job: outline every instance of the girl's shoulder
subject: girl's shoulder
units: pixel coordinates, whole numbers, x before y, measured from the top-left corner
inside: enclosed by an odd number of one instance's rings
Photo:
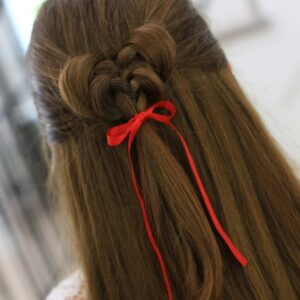
[[[45,300],[86,300],[87,298],[85,286],[84,277],[82,271],[79,268],[68,276],[59,282],[58,283],[50,292],[47,296]]]

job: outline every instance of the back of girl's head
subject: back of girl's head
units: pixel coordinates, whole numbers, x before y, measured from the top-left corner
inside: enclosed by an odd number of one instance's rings
[[[234,242],[250,261],[245,269],[237,263],[211,225],[179,138],[168,126],[153,120],[146,120],[137,135],[132,148],[132,155],[140,188],[150,219],[153,232],[166,263],[174,299],[296,299],[300,296],[299,281],[300,254],[299,247],[299,183],[276,143],[247,99],[229,68],[225,55],[197,10],[189,0],[48,0],[42,7],[35,23],[27,56],[34,100],[36,105],[49,161],[49,182],[70,222],[76,253],[87,280],[89,299],[166,299],[166,292],[161,273],[143,226],[143,221],[131,177],[126,142],[114,148],[107,146],[106,133],[109,128],[123,123],[159,100],[171,99],[178,111],[172,122],[185,138],[219,219]]]

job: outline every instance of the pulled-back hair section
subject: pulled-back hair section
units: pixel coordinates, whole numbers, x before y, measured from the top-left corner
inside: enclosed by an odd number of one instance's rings
[[[132,101],[132,97],[137,100],[140,93],[142,98],[144,94],[152,102],[169,96],[165,86],[174,67],[178,68],[198,65],[203,71],[221,68],[227,65],[227,61],[216,41],[209,32],[197,31],[186,23],[185,27],[190,31],[188,36],[178,36],[179,43],[176,42],[176,33],[172,37],[167,28],[167,24],[163,24],[163,20],[155,22],[155,18],[146,23],[119,37],[122,41],[121,49],[108,44],[107,48],[102,44],[95,45],[97,37],[88,45],[76,46],[70,53],[66,53],[63,46],[55,49],[51,43],[47,43],[47,36],[40,36],[40,41],[44,46],[43,50],[35,52],[34,45],[28,52],[28,61],[30,65],[30,55],[34,55],[39,64],[44,64],[44,59],[48,53],[56,53],[59,58],[48,63],[55,64],[49,72],[55,73],[49,78],[51,83],[47,82],[47,78],[50,74],[45,74],[45,82],[39,79],[35,79],[35,65],[30,66],[34,98],[38,99],[42,90],[49,100],[35,101],[38,110],[41,128],[51,143],[58,143],[65,137],[79,131],[78,127],[85,123],[91,124],[102,120],[115,121],[127,119],[135,113],[136,109],[132,105],[143,101]],[[63,28],[62,34],[64,34],[66,39],[71,37],[69,30],[75,30],[76,34],[80,35],[80,28]],[[195,33],[195,39],[200,40],[197,45],[195,40],[193,49],[187,38],[193,34],[192,29]],[[194,62],[193,58],[197,51],[202,51],[203,61]],[[54,1],[49,1],[41,13],[46,15]],[[36,22],[36,28],[39,22],[47,22],[51,17],[51,13],[47,18],[40,16]],[[87,32],[82,32],[83,36],[72,42],[76,43],[88,39]],[[99,9],[96,2],[90,4],[90,9]],[[213,60],[212,55],[218,51],[218,60]],[[80,9],[80,3],[74,3],[74,9]],[[185,57],[185,65],[181,66],[181,56]],[[63,16],[64,10],[59,11],[68,23],[68,16]],[[202,38],[209,40],[209,44],[203,44]],[[172,7],[172,3],[165,3],[166,7]],[[93,20],[101,25],[105,28],[100,20]],[[55,105],[57,98],[61,98],[61,102]],[[106,15],[110,12],[110,5],[108,5]],[[175,60],[177,48],[179,57]],[[64,3],[57,5],[63,7]],[[106,50],[111,46],[111,51]],[[42,51],[48,52],[43,55]],[[205,37],[200,35],[205,33]],[[193,14],[197,13],[194,9]],[[35,84],[39,86],[34,88]]]

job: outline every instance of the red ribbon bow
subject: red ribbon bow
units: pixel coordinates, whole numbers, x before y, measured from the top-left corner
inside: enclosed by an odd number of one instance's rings
[[[132,178],[138,198],[147,234],[154,251],[160,264],[168,294],[169,300],[173,299],[170,285],[164,261],[153,235],[150,225],[148,214],[147,214],[143,199],[139,191],[131,156],[131,148],[133,140],[139,129],[145,120],[150,118],[166,124],[176,131],[182,142],[188,158],[190,166],[194,175],[208,212],[217,231],[223,239],[232,253],[240,264],[245,267],[248,263],[247,260],[234,245],[220,224],[198,173],[193,159],[186,142],[175,126],[169,121],[175,116],[176,108],[170,101],[160,101],[150,107],[145,111],[137,114],[131,119],[127,123],[119,125],[107,131],[107,143],[111,146],[116,146],[123,142],[129,133],[128,149]],[[152,112],[157,108],[166,108],[171,113],[168,116],[159,114]]]

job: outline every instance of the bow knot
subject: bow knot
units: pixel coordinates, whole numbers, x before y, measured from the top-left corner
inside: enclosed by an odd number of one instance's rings
[[[116,146],[124,141],[128,134],[131,136],[131,140],[133,139],[139,128],[143,123],[147,119],[151,118],[161,122],[168,123],[174,116],[176,112],[176,108],[171,102],[167,101],[160,101],[150,107],[146,110],[135,115],[127,122],[109,129],[107,133],[107,141],[108,145],[112,146]],[[153,112],[157,108],[164,108],[168,110],[170,114],[167,116],[155,113]]]
[[[146,111],[141,112],[135,115],[133,119],[136,121],[139,121],[141,125],[150,115],[150,113],[147,109]]]

